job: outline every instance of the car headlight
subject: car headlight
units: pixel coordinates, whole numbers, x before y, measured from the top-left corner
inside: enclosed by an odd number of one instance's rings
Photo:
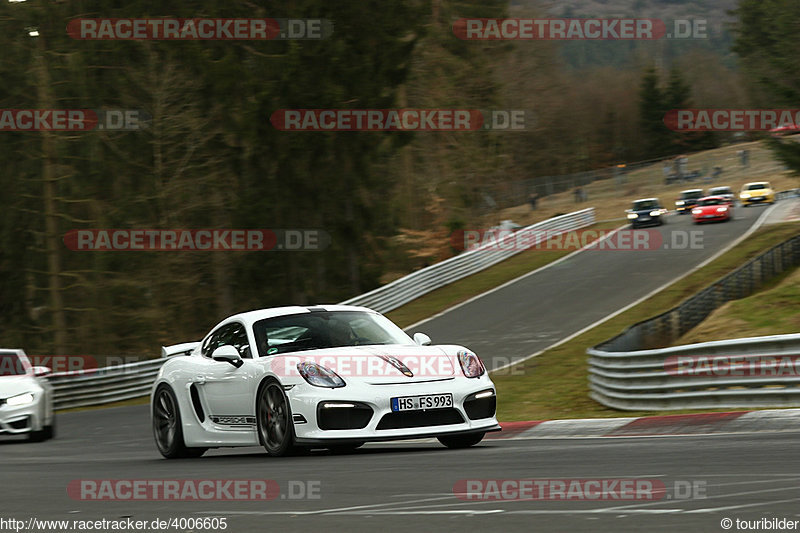
[[[728,208],[724,206],[716,209],[717,212],[724,212],[728,210]]]
[[[654,217],[662,215],[660,210],[654,210],[650,212],[650,216]]]
[[[692,212],[692,214],[701,214],[702,212],[702,210],[700,209],[693,209]]]
[[[683,206],[685,202],[681,200],[679,200],[674,203],[678,206]]]
[[[634,213],[629,213],[627,216],[628,219],[634,219],[638,218],[638,214]]]
[[[346,385],[344,381],[338,374],[327,368],[316,363],[306,361],[297,364],[297,368],[302,377],[310,384],[317,387],[336,388],[343,387]]]
[[[750,197],[750,194],[748,193],[741,193],[739,198],[746,199]]]
[[[31,393],[25,393],[11,397],[6,400],[6,404],[9,406],[19,406],[28,404],[33,403],[34,399],[34,395]]]
[[[458,351],[458,359],[464,375],[468,378],[475,378],[479,377],[485,373],[485,369],[483,363],[477,355],[468,351]]]

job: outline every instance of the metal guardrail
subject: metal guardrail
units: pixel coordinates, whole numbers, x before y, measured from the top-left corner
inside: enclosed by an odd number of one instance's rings
[[[671,357],[676,355],[711,356],[709,364],[719,363],[733,356],[749,356],[757,360],[781,354],[800,355],[800,334],[720,341],[665,348],[700,323],[714,310],[726,302],[748,296],[776,275],[800,264],[800,235],[796,235],[756,257],[667,312],[632,325],[619,335],[595,347],[588,349],[591,397],[600,403],[613,408],[632,410],[654,410],[727,407],[767,407],[800,406],[800,380],[796,371],[791,374],[759,377],[733,375],[724,379],[716,376],[705,380],[695,376],[687,378],[679,372],[670,372]]]
[[[523,240],[526,234],[537,237],[545,234],[548,238],[564,232],[583,228],[595,223],[595,212],[593,207],[572,213],[555,217],[521,229],[497,243],[489,243],[462,253],[456,256],[417,271],[362,295],[347,300],[342,304],[366,306],[382,313],[388,312],[427,293],[492,266],[522,251],[522,247],[514,246],[503,246],[505,241],[511,242],[517,239]]]
[[[590,225],[595,221],[594,207],[550,219],[519,230],[496,243],[464,252],[457,256],[418,271],[368,293],[342,303],[368,306],[380,312],[386,312],[426,293],[487,268],[519,252],[521,248],[511,246],[506,249],[502,246],[506,239],[510,242],[529,233],[541,232],[548,237]],[[167,359],[161,358],[136,363],[75,372],[52,373],[48,378],[54,389],[54,405],[56,409],[62,409],[91,406],[141,397],[147,395],[161,366]]]
[[[781,191],[776,193],[775,197],[776,201],[777,201],[789,198],[800,197],[800,187],[795,189],[791,189],[786,191]]]
[[[165,359],[155,359],[135,363],[80,371],[55,373],[49,375],[47,379],[54,388],[54,408],[59,409],[65,409],[77,407],[83,407],[127,400],[144,396],[148,394],[158,372]]]
[[[623,410],[664,410],[708,408],[800,407],[800,377],[795,364],[788,368],[781,356],[793,356],[789,361],[800,362],[800,333],[709,342],[661,349],[626,352],[608,352],[589,348],[591,390],[590,397],[606,406]]]

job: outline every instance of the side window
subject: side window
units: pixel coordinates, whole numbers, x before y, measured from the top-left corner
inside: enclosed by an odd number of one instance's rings
[[[210,358],[214,350],[225,343],[220,343],[221,338],[225,337],[227,331],[231,325],[223,325],[209,336],[202,348],[201,352],[204,357]]]
[[[247,333],[243,325],[239,323],[231,324],[232,327],[226,342],[223,344],[230,344],[236,348],[242,358],[251,358],[252,356]]]
[[[220,346],[229,345],[234,346],[238,351],[242,358],[251,358],[252,356],[246,331],[243,325],[237,322],[223,325],[210,336],[202,348],[202,356],[210,358],[214,350]]]

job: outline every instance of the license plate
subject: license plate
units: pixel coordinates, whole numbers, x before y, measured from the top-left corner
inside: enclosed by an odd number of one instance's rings
[[[643,216],[639,218],[641,219],[639,220],[647,221],[651,220],[649,216]]]
[[[760,201],[765,199],[764,198],[763,196],[762,196],[758,197],[753,197],[752,200]]]
[[[394,412],[404,411],[436,409],[453,407],[453,395],[449,393],[445,394],[439,394],[415,396],[403,397],[396,397],[391,399],[391,407]]]
[[[716,216],[714,215],[704,215],[704,218],[713,218]]]

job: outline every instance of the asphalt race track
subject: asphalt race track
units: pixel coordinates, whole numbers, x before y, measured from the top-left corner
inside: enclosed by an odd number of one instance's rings
[[[33,445],[12,437],[0,440],[2,492],[0,515],[18,519],[85,520],[154,519],[226,517],[229,532],[305,530],[356,531],[498,531],[720,531],[723,518],[753,520],[772,518],[799,520],[800,468],[798,432],[582,439],[488,439],[470,450],[448,450],[432,440],[369,444],[357,451],[339,455],[320,450],[301,456],[277,459],[267,457],[261,448],[210,450],[202,459],[162,460],[153,443],[147,406],[136,406],[59,415],[57,439]],[[670,217],[668,225],[656,229],[669,245],[673,232],[701,231],[703,248],[585,252],[418,326],[438,343],[457,342],[474,348],[494,367],[546,347],[639,298],[705,260],[746,231],[764,209],[738,209],[738,221],[695,227],[688,217]],[[281,494],[269,501],[86,501],[66,489],[75,480],[275,480]],[[635,480],[663,486],[667,492],[654,500],[589,499],[580,501],[559,499],[487,500],[466,499],[460,491],[466,480]]]
[[[453,531],[457,530],[572,531],[719,531],[722,518],[753,520],[764,518],[799,519],[800,469],[797,433],[551,440],[488,440],[468,450],[448,450],[433,442],[370,444],[351,454],[334,456],[322,451],[303,456],[277,459],[267,457],[260,448],[213,450],[200,459],[163,460],[155,449],[150,432],[147,407],[138,406],[60,415],[58,439],[35,445],[7,439],[1,445],[3,494],[0,509],[4,517],[73,520],[227,517],[229,531]],[[70,498],[65,490],[70,481],[81,479],[267,479],[277,481],[282,495],[267,502],[193,501],[169,502],[145,501],[83,501]],[[458,480],[529,479],[634,479],[662,483],[667,492],[661,498],[648,501],[464,501],[453,493]],[[310,481],[315,499],[290,499],[289,485],[299,486]]]
[[[633,249],[588,249],[556,264],[414,326],[409,332],[422,331],[430,336],[434,344],[461,344],[475,351],[490,369],[496,369],[544,349],[643,297],[698,265],[746,232],[765,210],[766,205],[747,208],[736,208],[734,221],[693,225],[690,214],[669,216],[664,226],[648,228],[651,245]],[[692,231],[694,235],[696,246],[688,246]],[[546,249],[533,253],[549,253]]]

